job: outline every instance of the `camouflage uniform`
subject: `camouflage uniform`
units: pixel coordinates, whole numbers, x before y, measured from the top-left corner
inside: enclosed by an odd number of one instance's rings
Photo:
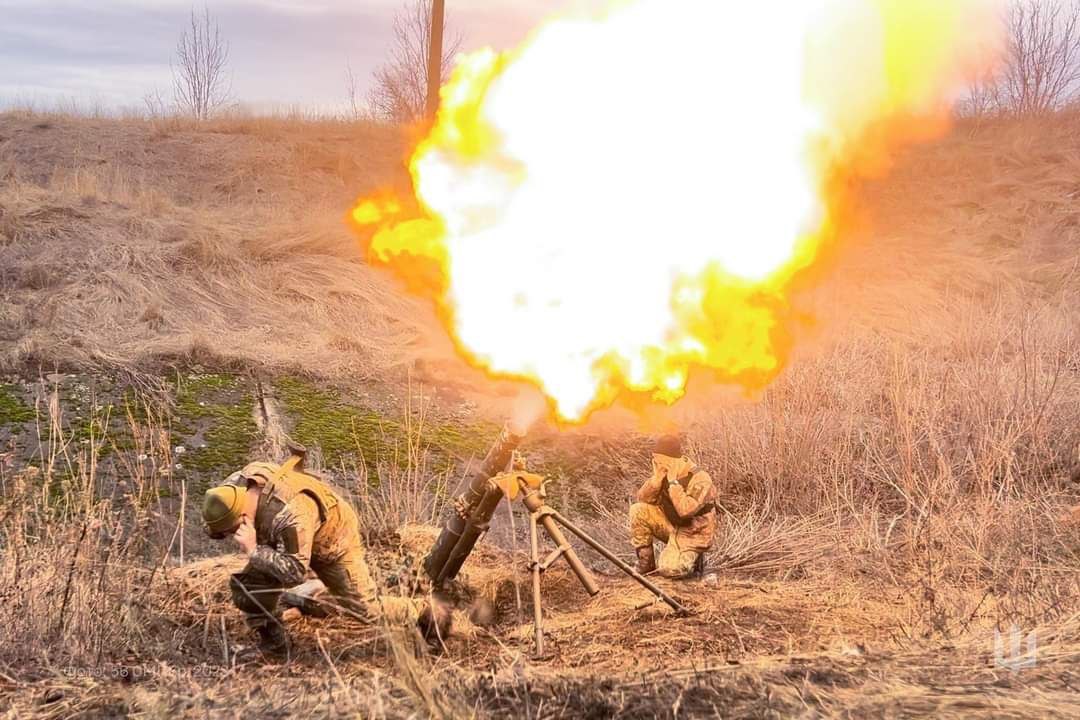
[[[650,547],[655,539],[667,544],[658,558],[657,573],[667,577],[684,577],[692,573],[698,558],[711,547],[716,528],[716,490],[710,476],[686,458],[673,458],[655,453],[653,461],[653,474],[639,489],[636,502],[630,507],[630,526],[631,542],[635,548]]]
[[[406,598],[379,597],[365,561],[356,512],[328,486],[314,477],[292,469],[291,463],[281,466],[266,463],[252,463],[225,481],[239,486],[253,481],[261,490],[253,525],[256,532],[257,547],[244,570],[231,576],[230,586],[234,603],[244,614],[249,627],[256,629],[279,621],[278,601],[282,592],[303,582],[309,567],[325,585],[338,610],[369,623],[375,623],[382,617],[393,623],[415,623],[420,611],[418,604]]]

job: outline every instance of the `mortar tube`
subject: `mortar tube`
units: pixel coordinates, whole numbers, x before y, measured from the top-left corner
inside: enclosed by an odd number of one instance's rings
[[[504,498],[503,490],[488,482],[489,489],[466,522],[465,527],[447,557],[441,570],[435,580],[435,584],[440,587],[445,583],[455,578],[461,567],[472,551],[475,545],[488,529],[495,510]]]
[[[502,492],[489,482],[490,478],[505,470],[511,461],[513,454],[526,435],[515,433],[507,423],[503,428],[479,467],[468,482],[458,491],[456,498],[447,512],[440,535],[432,547],[424,563],[425,572],[437,587],[454,578],[481,535],[485,532],[496,507],[502,499]]]

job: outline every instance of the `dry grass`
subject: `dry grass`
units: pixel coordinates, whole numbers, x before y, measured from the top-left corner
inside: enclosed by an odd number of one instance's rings
[[[142,712],[156,714],[215,707],[220,682],[229,682],[235,695],[271,713],[296,704],[296,683],[263,689],[257,675],[236,664],[236,648],[250,641],[227,597],[227,575],[243,563],[236,555],[186,562],[182,541],[185,519],[184,486],[172,476],[173,459],[166,419],[154,414],[157,401],[151,398],[127,408],[131,443],[118,444],[107,435],[78,439],[66,429],[57,388],[40,384],[37,421],[42,450],[37,465],[14,469],[0,462],[0,585],[0,646],[0,695],[10,699],[4,716],[92,717],[104,714]],[[345,636],[340,628],[314,627],[297,648],[304,692],[313,695],[299,706],[314,714],[363,712],[366,717],[405,717],[419,710],[429,717],[458,718],[465,712],[455,676],[441,679],[453,666],[436,666],[395,630],[356,626]],[[397,482],[407,478],[418,484],[419,472],[407,465],[379,470],[384,483],[400,490],[374,490],[364,475],[354,484],[367,520],[411,522],[429,517],[409,515],[422,490],[429,505],[433,489]],[[410,458],[422,459],[428,451],[414,431],[409,437]],[[108,426],[105,408],[90,409],[89,427]],[[399,498],[407,489],[417,497]]]
[[[353,494],[367,540],[372,541],[393,536],[404,526],[417,523],[429,526],[437,526],[445,510],[446,500],[461,479],[453,476],[453,467],[434,470],[426,433],[430,400],[421,393],[413,393],[411,386],[406,396],[406,405],[402,414],[402,437],[372,469],[362,465],[353,469],[355,480]]]
[[[445,658],[423,660],[371,633],[338,634],[305,625],[299,669],[276,672],[268,690],[225,662],[223,650],[243,633],[224,596],[224,564],[177,566],[176,507],[159,499],[171,465],[161,423],[134,421],[144,445],[104,476],[89,449],[50,442],[42,477],[20,468],[3,470],[3,506],[0,692],[10,692],[13,711],[57,716],[100,713],[227,714],[246,701],[253,712],[326,713],[334,696],[341,712],[376,717],[512,713],[534,717],[727,715],[1044,716],[1075,714],[1072,671],[1080,654],[1076,529],[1060,519],[1079,491],[1068,479],[1080,466],[1080,242],[1078,118],[961,126],[949,137],[901,157],[889,176],[858,189],[867,218],[802,287],[793,303],[818,321],[802,330],[790,367],[762,397],[748,400],[709,391],[681,407],[698,460],[720,481],[725,512],[710,563],[718,582],[674,588],[698,613],[678,622],[650,606],[620,577],[604,577],[602,596],[588,601],[567,573],[552,570],[544,580],[556,663],[527,662],[528,631],[513,587],[524,547],[489,542],[465,568],[476,592],[489,594],[504,612],[495,634],[472,630],[452,640]],[[155,122],[0,116],[0,355],[4,369],[65,365],[143,370],[177,358],[258,369],[309,368],[339,381],[394,381],[422,360],[441,388],[473,377],[432,342],[430,314],[361,263],[340,217],[355,193],[399,181],[400,140],[376,126],[235,118],[196,128]],[[376,466],[349,473],[371,539],[386,567],[423,551],[430,532],[392,534],[406,522],[430,523],[457,471],[435,472],[427,457],[423,408],[406,408],[407,441]],[[608,433],[609,457],[575,466],[595,479],[592,493],[571,482],[552,489],[573,516],[608,544],[625,551],[624,510],[646,458],[640,438]],[[1014,624],[1039,638],[1039,664],[1016,675],[993,664],[992,632]],[[156,677],[130,685],[64,677],[60,667],[156,667]],[[233,696],[187,670],[204,665],[227,677]],[[550,441],[555,449],[592,438],[588,430]],[[492,536],[509,541],[508,524],[500,511]],[[62,688],[62,699],[39,705],[48,688]]]
[[[200,145],[203,137],[215,137],[224,130],[211,125],[167,141],[154,136],[145,125],[57,118],[48,130],[9,116],[0,120],[0,163],[6,162],[11,178],[0,191],[0,248],[4,257],[0,288],[6,301],[0,314],[1,362],[4,368],[68,366],[151,367],[162,358],[203,355],[255,367],[323,367],[328,374],[373,377],[399,367],[425,318],[424,309],[392,292],[388,283],[361,264],[356,242],[342,221],[348,202],[345,180],[337,165],[349,157],[351,178],[359,170],[349,148],[357,143],[369,152],[371,135],[359,132],[331,143],[281,127],[272,141],[249,137],[245,153]],[[98,127],[113,131],[105,142],[115,147],[91,147]],[[201,162],[208,166],[196,176],[182,177]],[[31,161],[38,144],[49,150]],[[267,145],[284,156],[267,156]],[[168,176],[177,162],[180,177]]]
[[[732,716],[788,715],[806,706],[828,714],[850,711],[952,714],[993,710],[1007,717],[1066,715],[1070,700],[1060,678],[1080,655],[1074,602],[1062,596],[1061,614],[1039,623],[1040,664],[1004,685],[990,658],[992,618],[1016,617],[1003,603],[991,600],[978,620],[953,629],[945,645],[911,625],[929,616],[923,586],[914,586],[920,597],[902,597],[912,579],[883,577],[895,563],[914,562],[924,553],[950,568],[960,567],[953,552],[884,544],[890,552],[861,558],[863,575],[848,574],[842,554],[848,542],[864,542],[876,532],[824,518],[796,519],[755,511],[728,515],[714,564],[723,571],[717,585],[673,585],[668,588],[696,614],[677,620],[626,579],[605,573],[602,594],[589,600],[566,569],[556,568],[545,575],[545,609],[556,661],[536,664],[527,660],[529,603],[514,613],[515,567],[522,559],[489,544],[474,554],[465,570],[473,588],[494,598],[502,613],[493,635],[462,622],[444,657],[420,658],[395,635],[357,626],[334,627],[304,620],[291,630],[297,642],[293,664],[283,670],[234,665],[232,649],[246,634],[227,597],[227,575],[242,563],[236,556],[183,560],[177,529],[183,505],[169,498],[183,491],[172,478],[171,441],[152,400],[127,413],[133,445],[119,446],[106,436],[79,442],[64,435],[56,389],[41,385],[38,405],[43,449],[40,471],[0,466],[0,582],[6,590],[0,608],[0,686],[12,716],[81,717],[146,713],[191,716],[229,714],[242,705],[255,714],[355,714],[372,717],[500,715],[510,711],[540,717],[679,715],[723,707]],[[400,534],[396,550],[385,534],[409,522],[430,520],[439,477],[423,471],[427,450],[421,422],[410,427],[404,451],[367,475],[356,476],[352,485],[374,547],[374,566],[391,569],[425,550],[434,533],[414,525]],[[941,596],[973,596],[971,579],[939,577]],[[621,518],[598,521],[613,538]],[[1001,598],[1025,596],[1023,588],[1004,587]],[[1012,542],[1026,529],[1006,527],[1001,534]],[[695,668],[670,672],[672,663]],[[659,672],[656,657],[670,658]]]
[[[81,443],[65,431],[57,392],[42,385],[37,426],[42,450],[38,465],[14,469],[0,468],[3,557],[0,566],[5,591],[0,613],[3,617],[6,673],[23,674],[29,666],[47,673],[66,665],[86,666],[125,651],[147,648],[163,649],[163,638],[148,630],[162,626],[154,607],[146,605],[147,598],[165,581],[160,569],[174,551],[169,523],[162,520],[161,490],[172,486],[170,449],[167,433],[151,426],[132,424],[134,447],[119,460],[123,472],[99,473],[99,462],[109,438],[92,434]],[[88,426],[96,429],[105,411],[97,409]]]

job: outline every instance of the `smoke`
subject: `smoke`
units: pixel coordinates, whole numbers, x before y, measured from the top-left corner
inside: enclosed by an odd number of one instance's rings
[[[537,388],[525,387],[515,399],[508,423],[511,431],[516,435],[522,436],[526,434],[530,428],[548,412],[548,404],[542,393]]]

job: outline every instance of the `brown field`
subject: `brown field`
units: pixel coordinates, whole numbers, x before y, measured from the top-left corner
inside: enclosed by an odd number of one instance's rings
[[[462,616],[443,654],[418,656],[393,632],[299,620],[292,628],[298,654],[289,665],[236,665],[231,650],[247,638],[228,600],[225,574],[238,560],[202,538],[194,518],[203,488],[241,457],[280,453],[283,432],[305,439],[326,471],[356,496],[382,583],[395,593],[401,568],[425,553],[446,492],[484,451],[517,388],[492,382],[457,359],[427,305],[403,295],[390,278],[365,265],[343,215],[359,193],[405,183],[406,138],[396,129],[366,124],[231,118],[204,124],[0,114],[0,716],[283,717],[287,716],[476,717],[1074,717],[1080,713],[1080,528],[1062,517],[1080,495],[1080,120],[1072,115],[958,127],[946,138],[902,153],[888,175],[853,188],[860,217],[794,299],[808,317],[786,372],[758,399],[705,386],[671,412],[686,427],[699,462],[720,482],[724,511],[708,580],[664,585],[696,612],[676,619],[585,549],[581,554],[601,576],[602,593],[589,599],[565,570],[544,577],[553,658],[532,661],[523,514],[500,511],[491,534],[466,565],[464,595],[488,595],[499,610],[494,627],[476,628]],[[625,508],[647,465],[647,442],[628,413],[613,410],[581,430],[540,429],[529,442],[537,467],[554,478],[551,501],[627,558]],[[994,633],[1014,626],[1038,640],[1033,664],[1015,670],[995,663]]]

